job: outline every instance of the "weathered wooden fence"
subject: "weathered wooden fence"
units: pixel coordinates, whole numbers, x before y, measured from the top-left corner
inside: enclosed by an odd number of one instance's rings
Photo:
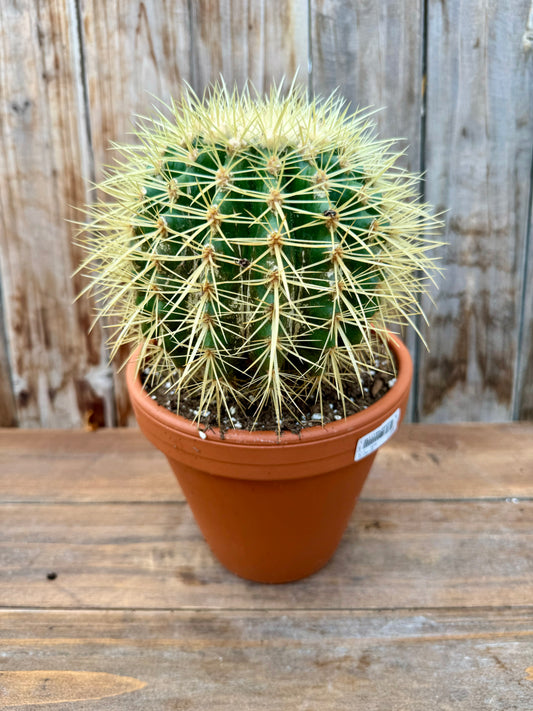
[[[89,420],[97,424],[127,424],[131,418],[121,376],[107,364],[104,335],[99,327],[88,334],[92,308],[88,300],[73,301],[82,281],[70,277],[81,256],[72,243],[76,207],[90,200],[90,181],[101,176],[109,140],[125,140],[134,113],[149,113],[155,95],[167,100],[185,79],[199,92],[221,73],[227,82],[241,85],[249,77],[259,89],[299,68],[299,79],[313,91],[325,95],[336,87],[353,105],[387,107],[375,117],[383,137],[401,136],[408,168],[425,171],[424,197],[446,213],[444,260],[446,274],[434,304],[426,304],[431,327],[425,330],[429,354],[408,334],[415,356],[416,372],[412,417],[425,421],[533,419],[533,253],[529,248],[531,221],[531,178],[533,131],[533,11],[528,0],[382,0],[104,0],[0,0],[0,204],[1,210],[0,425],[72,427]]]

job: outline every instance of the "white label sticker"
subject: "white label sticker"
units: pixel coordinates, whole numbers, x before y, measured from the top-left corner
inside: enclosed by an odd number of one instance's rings
[[[396,432],[400,419],[401,411],[399,407],[388,419],[375,429],[362,437],[357,443],[355,454],[355,461],[362,459],[375,451],[389,439]]]

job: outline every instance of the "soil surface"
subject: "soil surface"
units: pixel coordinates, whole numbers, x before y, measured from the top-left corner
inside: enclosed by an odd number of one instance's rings
[[[362,389],[354,375],[347,375],[343,381],[345,398],[341,399],[334,388],[323,387],[322,392],[323,413],[321,414],[320,402],[315,399],[303,400],[296,400],[294,404],[295,416],[287,412],[282,421],[280,431],[290,431],[297,434],[304,428],[324,425],[335,420],[339,420],[363,410],[383,397],[396,382],[395,367],[385,352],[376,359],[375,367],[361,372]],[[170,379],[150,373],[149,368],[141,371],[141,381],[146,390],[158,404],[188,419],[199,422],[201,430],[211,429],[219,426],[215,407],[205,410],[199,418],[200,397],[181,394],[179,404]],[[277,430],[278,426],[275,411],[271,404],[264,407],[258,420],[252,407],[243,410],[242,405],[228,403],[231,415],[222,412],[220,427],[222,438],[225,431],[232,429],[253,430]]]

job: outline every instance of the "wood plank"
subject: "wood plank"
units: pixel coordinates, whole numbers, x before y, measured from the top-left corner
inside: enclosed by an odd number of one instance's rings
[[[1,507],[0,552],[0,607],[149,608],[174,608],[178,599],[180,606],[223,609],[270,607],[274,609],[327,609],[529,605],[533,598],[531,574],[533,501],[405,502],[360,502],[334,559],[317,575],[298,583],[282,586],[264,586],[240,580],[223,569],[209,552],[185,504],[6,504]]]
[[[526,237],[527,241],[525,245],[524,256],[521,313],[521,329],[515,387],[514,414],[517,419],[526,420],[533,420],[533,177],[530,186],[530,211]],[[533,6],[530,17],[531,28],[530,35],[530,52],[533,47]],[[532,177],[533,175],[533,154],[532,156]]]
[[[353,2],[349,0],[311,0],[312,87],[317,94],[327,95],[338,86],[340,95],[351,103],[352,109],[370,107],[377,110],[373,117],[379,137],[383,139],[398,139],[394,147],[397,152],[406,151],[397,164],[412,172],[421,170],[421,115],[423,104],[423,86],[422,77],[423,43],[422,37],[424,0],[405,0],[401,3],[385,2]],[[402,334],[413,356],[415,373],[417,368],[418,337],[411,327]],[[414,420],[414,401],[412,397],[408,404],[407,421]]]
[[[427,127],[426,157],[428,201],[447,212],[445,238],[450,244],[441,251],[448,272],[436,300],[436,310],[427,305],[431,327],[426,333],[431,353],[422,355],[419,374],[419,409],[423,421],[500,421],[512,418],[514,383],[520,320],[521,297],[531,166],[531,138],[533,134],[533,66],[522,40],[531,0],[519,0],[512,5],[481,0],[468,3],[430,0],[428,22]]]
[[[163,502],[182,501],[183,497],[164,457],[135,429],[108,429],[96,431],[0,430],[0,502]],[[396,500],[490,498],[533,498],[533,424],[509,423],[500,425],[404,425],[398,434],[381,449],[362,493],[364,500]]]
[[[183,80],[191,81],[191,39],[189,31],[189,4],[187,0],[176,0],[161,2],[154,0],[122,0],[110,3],[105,0],[79,0],[81,7],[84,69],[90,115],[92,147],[94,158],[96,180],[102,179],[104,167],[113,163],[114,156],[109,150],[109,141],[132,142],[131,132],[135,115],[154,115],[153,106],[161,108],[160,99],[168,103],[171,96],[178,95]],[[128,349],[123,349],[116,360],[113,375],[115,390],[116,424],[131,425],[134,421],[125,385],[123,372],[117,372],[120,364],[128,356]]]
[[[230,87],[235,83],[241,88],[249,78],[260,92],[267,90],[272,81],[279,82],[284,75],[289,83],[298,69],[300,83],[307,84],[308,46],[308,0],[293,0],[285,3],[261,2],[250,0],[198,0],[192,4],[191,31],[193,38],[193,86],[199,93],[203,92],[207,85],[218,80],[221,74]]]
[[[518,344],[518,360],[515,380],[514,403],[514,419],[533,420],[533,243],[533,151],[532,158],[529,191],[529,218],[525,230],[524,258],[522,270],[523,280],[522,289],[520,330]],[[533,3],[525,24],[524,33],[522,39],[522,46],[525,52],[531,54],[533,47]]]
[[[0,270],[0,427],[13,427],[17,426],[17,419],[16,406],[11,379],[11,366],[9,358],[7,341],[6,336],[6,318],[4,312],[5,309],[2,296],[2,285],[1,283],[2,275]]]
[[[408,711],[485,709],[495,711],[524,710],[529,708],[532,693],[531,656],[532,619],[530,609],[512,611],[492,610],[341,612],[290,612],[282,615],[265,611],[245,612],[111,612],[89,611],[5,612],[0,615],[3,663],[0,684],[8,703],[17,678],[31,680],[36,670],[47,670],[47,684],[18,699],[23,709],[46,700],[44,694],[63,674],[62,700],[71,699],[69,708],[96,711],[103,706],[113,711],[134,711],[147,708],[201,710],[208,708],[253,710],[318,709],[326,711],[351,711],[355,708],[383,711],[393,708]],[[85,687],[85,674],[101,675],[104,670],[108,677],[99,685],[100,701],[80,700],[82,690],[90,700],[96,690]],[[143,688],[123,690],[122,695],[110,696],[125,677]],[[39,708],[56,708],[48,704]]]
[[[165,458],[134,428],[103,428],[95,432],[54,430],[12,431],[0,430],[0,502],[122,502],[183,501],[183,495]]]
[[[191,79],[191,39],[189,31],[189,10],[187,0],[175,0],[168,2],[126,0],[110,3],[105,0],[85,0],[81,4],[83,26],[84,56],[91,122],[92,143],[96,167],[96,179],[101,179],[103,166],[110,163],[109,141],[129,142],[134,115],[151,113],[153,105],[158,106],[157,99],[168,102],[171,96],[178,95],[183,81]]]
[[[382,499],[456,499],[501,497],[506,498],[532,497],[533,485],[531,474],[533,470],[533,425],[524,423],[510,423],[489,425],[469,423],[444,425],[404,425],[398,434],[379,452],[371,474],[362,494],[364,498]]]
[[[408,148],[403,165],[410,170],[418,170],[420,165],[420,109],[422,101],[422,48],[421,35],[423,4],[420,0],[406,0],[401,3],[352,2],[348,0],[311,0],[312,87],[316,93],[327,95],[337,87],[344,98],[351,102],[353,108],[371,106],[381,109],[374,117],[381,138],[403,138],[398,149]]]
[[[73,206],[86,202],[90,157],[83,99],[79,91],[79,60],[75,17],[69,15],[75,5],[58,0],[40,3],[22,0],[16,3],[2,3],[0,9],[0,85],[3,91],[0,112],[0,244],[2,251],[2,286],[6,307],[6,329],[16,402],[16,419],[21,426],[79,427],[88,416],[97,424],[109,423],[107,412],[111,394],[108,380],[104,377],[99,332],[87,333],[91,318],[89,302],[73,302],[80,284],[69,277],[81,256],[72,245],[73,229],[66,220],[79,217]]]

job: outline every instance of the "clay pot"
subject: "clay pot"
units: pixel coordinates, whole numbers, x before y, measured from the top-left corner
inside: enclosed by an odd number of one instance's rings
[[[406,347],[398,338],[390,336],[390,346],[398,362],[397,382],[380,400],[363,411],[342,420],[304,430],[298,435],[283,432],[280,440],[275,432],[230,430],[221,439],[217,430],[207,431],[205,439],[200,437],[196,424],[161,407],[143,389],[139,377],[135,377],[137,350],[127,366],[127,383],[137,421],[144,435],[167,457],[202,532],[216,557],[231,571],[242,577],[260,582],[277,583],[297,580],[318,571],[332,556],[342,536],[376,454],[371,448],[392,433],[405,413],[412,376],[412,362]]]

